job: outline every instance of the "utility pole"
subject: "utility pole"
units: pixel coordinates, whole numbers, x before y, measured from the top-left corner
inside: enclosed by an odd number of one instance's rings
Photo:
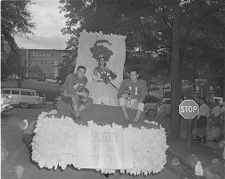
[[[223,98],[224,103],[225,101],[225,53],[223,53],[223,88],[222,86],[223,92],[222,91]]]

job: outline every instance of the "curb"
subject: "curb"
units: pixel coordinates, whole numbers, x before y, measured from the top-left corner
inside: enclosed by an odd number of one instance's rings
[[[190,155],[186,155],[186,157],[183,155],[178,153],[178,152],[176,153],[170,146],[167,151],[169,154],[175,157],[179,158],[179,159],[183,164],[189,166],[192,170],[193,168],[193,172],[195,170],[195,166],[198,159],[196,156],[196,159],[194,154],[194,156]],[[202,165],[203,169],[203,177],[206,179],[223,179],[222,177],[213,172],[209,166]]]

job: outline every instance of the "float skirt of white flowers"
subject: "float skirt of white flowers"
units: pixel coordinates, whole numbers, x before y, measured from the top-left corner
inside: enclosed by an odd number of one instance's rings
[[[71,165],[78,169],[83,169],[88,168],[94,169],[103,173],[113,173],[117,170],[124,174],[141,175],[147,175],[151,173],[157,173],[161,171],[166,163],[166,151],[168,147],[166,143],[166,134],[164,129],[160,125],[156,128],[148,128],[142,127],[141,129],[130,126],[126,128],[122,128],[122,126],[115,124],[102,126],[98,125],[92,121],[89,121],[87,126],[77,124],[70,117],[60,117],[54,116],[54,111],[48,112],[43,112],[39,115],[32,144],[32,160],[38,164],[40,168],[44,167],[50,169],[60,167],[64,170],[67,166]]]

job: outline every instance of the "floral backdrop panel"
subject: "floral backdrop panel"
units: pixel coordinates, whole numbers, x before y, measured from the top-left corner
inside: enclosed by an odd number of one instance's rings
[[[86,67],[87,69],[86,75],[88,79],[89,83],[93,80],[92,79],[94,68],[98,66],[98,64],[97,59],[99,54],[103,53],[108,59],[106,66],[108,68],[114,72],[117,76],[117,77],[114,81],[113,79],[113,84],[118,87],[119,87],[123,79],[123,73],[126,55],[126,51],[125,36],[109,34],[103,34],[102,32],[96,33],[98,32],[91,32],[89,33],[85,31],[84,31],[80,33],[80,35],[78,49],[77,66],[82,65]]]

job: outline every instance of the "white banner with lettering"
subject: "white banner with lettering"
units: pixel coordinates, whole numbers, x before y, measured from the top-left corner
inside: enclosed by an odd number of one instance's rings
[[[104,169],[132,169],[133,165],[132,152],[131,147],[128,147],[129,143],[124,140],[123,134],[123,130],[118,128],[113,130],[111,127],[106,128],[102,127],[95,127],[93,128],[88,128],[85,130],[79,131],[77,143],[80,164],[79,162],[78,167],[81,168]]]

